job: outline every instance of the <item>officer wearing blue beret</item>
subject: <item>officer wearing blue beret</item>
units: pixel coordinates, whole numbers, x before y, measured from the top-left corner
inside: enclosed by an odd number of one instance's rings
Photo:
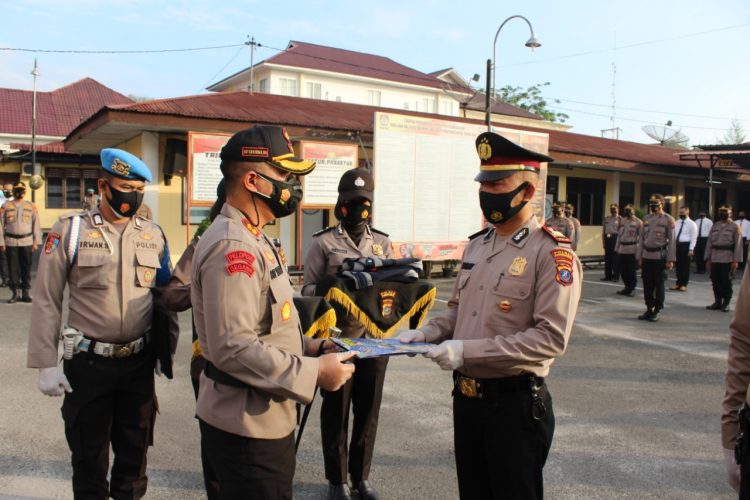
[[[143,200],[146,183],[153,177],[146,164],[134,155],[118,149],[105,149],[101,151],[102,172],[97,184],[101,199],[100,204],[88,210],[61,217],[48,234],[39,264],[28,346],[27,367],[39,369],[38,388],[47,396],[65,396],[62,407],[66,436],[71,451],[74,498],[141,498],[147,492],[146,456],[152,437],[156,408],[153,373],[161,374],[161,366],[155,357],[156,333],[151,329],[155,305],[151,289],[167,284],[171,271],[167,242],[160,226],[135,214]],[[64,290],[67,284],[69,289],[67,324],[62,325],[63,367],[58,369],[58,343],[60,339]],[[178,331],[175,313],[168,313],[169,344],[172,354],[176,348]],[[115,457],[108,482],[110,443]]]

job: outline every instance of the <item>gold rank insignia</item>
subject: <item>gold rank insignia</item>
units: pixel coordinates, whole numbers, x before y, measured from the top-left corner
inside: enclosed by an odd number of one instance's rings
[[[283,321],[286,321],[290,319],[292,311],[290,302],[286,300],[281,309],[281,317]]]
[[[375,256],[382,256],[384,255],[384,251],[382,245],[378,244],[373,244],[372,247],[372,251]]]
[[[511,305],[509,301],[505,300],[504,300],[499,303],[499,307],[502,312],[504,313],[508,313],[511,309]]]
[[[98,231],[92,231],[87,234],[88,237],[92,239],[96,239],[101,238],[101,233]]]
[[[483,138],[479,145],[477,147],[477,151],[479,156],[481,160],[486,160],[492,157],[492,149],[487,138]]]
[[[280,202],[285,203],[290,199],[291,195],[290,191],[287,189],[283,189],[280,194]]]
[[[516,257],[511,264],[509,268],[509,274],[513,276],[518,276],[522,275],[525,269],[527,263],[527,259],[520,257]]]
[[[147,233],[143,233],[141,237],[145,240],[150,240],[154,237],[151,234]]]
[[[242,222],[245,227],[258,239],[260,239],[260,232],[255,226],[250,223],[248,219],[242,219]]]

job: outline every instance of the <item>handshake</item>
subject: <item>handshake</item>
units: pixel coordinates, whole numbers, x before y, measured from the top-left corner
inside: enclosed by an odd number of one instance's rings
[[[455,370],[463,366],[464,362],[463,341],[459,340],[446,340],[431,349],[424,356],[434,361],[444,370]],[[398,333],[395,337],[403,343],[422,342],[426,342],[425,334],[419,330],[407,330]]]

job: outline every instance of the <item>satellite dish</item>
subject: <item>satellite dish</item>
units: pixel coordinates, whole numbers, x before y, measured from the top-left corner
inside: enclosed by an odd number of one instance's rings
[[[668,126],[647,125],[642,127],[643,132],[647,134],[651,138],[659,142],[660,145],[665,146],[686,146],[689,140],[679,129],[675,129]],[[671,125],[671,121],[669,121],[667,125]]]

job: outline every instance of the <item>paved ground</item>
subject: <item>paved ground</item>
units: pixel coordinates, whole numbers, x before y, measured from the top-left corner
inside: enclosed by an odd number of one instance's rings
[[[553,367],[549,383],[555,402],[558,428],[545,472],[547,497],[564,499],[599,498],[663,498],[686,499],[733,498],[724,478],[719,436],[719,412],[723,390],[729,314],[704,310],[712,297],[706,276],[695,277],[687,293],[669,292],[661,323],[651,324],[634,319],[643,309],[642,299],[617,297],[615,283],[600,282],[601,270],[586,272],[584,294],[568,351]],[[457,499],[453,456],[449,375],[427,360],[419,357],[392,360],[387,374],[372,480],[385,498],[404,499]],[[24,368],[30,305],[0,303],[1,331],[0,380],[0,498],[71,498],[69,482],[70,470],[59,410],[61,399],[44,397],[36,390],[36,371]],[[148,499],[204,498],[198,452],[198,428],[193,416],[193,397],[187,374],[189,351],[189,314],[182,314],[183,337],[178,350],[175,381],[157,381],[161,410],[156,429],[156,443],[150,454]],[[326,487],[323,475],[317,400],[298,455],[295,489],[297,498],[325,498]],[[439,281],[441,300],[446,300],[451,281]],[[0,301],[9,292],[0,288]],[[436,312],[444,308],[443,301],[435,307]]]

